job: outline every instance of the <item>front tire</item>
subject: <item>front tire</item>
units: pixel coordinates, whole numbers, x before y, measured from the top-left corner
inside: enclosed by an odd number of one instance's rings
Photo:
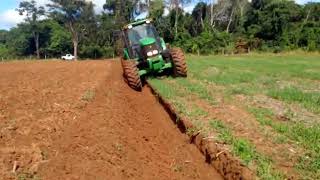
[[[141,79],[139,73],[139,71],[136,64],[136,61],[132,60],[127,60],[121,59],[122,68],[123,68],[124,77],[126,81],[131,88],[135,90],[140,91],[142,90],[142,84]]]
[[[175,76],[187,77],[187,66],[185,58],[183,51],[179,48],[172,48],[170,51],[172,61],[173,65],[173,72]]]

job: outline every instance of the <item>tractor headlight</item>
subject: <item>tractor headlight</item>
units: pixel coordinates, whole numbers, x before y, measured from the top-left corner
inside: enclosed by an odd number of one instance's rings
[[[156,55],[160,52],[158,50],[154,50],[152,51],[153,55]]]
[[[151,51],[150,50],[147,54],[148,57],[152,57],[153,56],[153,52]]]

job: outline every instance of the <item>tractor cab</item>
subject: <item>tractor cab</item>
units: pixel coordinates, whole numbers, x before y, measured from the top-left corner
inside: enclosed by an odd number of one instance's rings
[[[187,77],[187,68],[184,55],[180,48],[175,48],[167,49],[164,41],[159,35],[156,29],[153,25],[152,20],[146,19],[131,23],[125,26],[122,30],[121,36],[123,41],[123,51],[121,59],[121,63],[123,68],[124,76],[129,85],[134,89],[141,90],[142,86],[142,79],[148,75],[154,75],[159,74],[165,72],[169,72],[177,76]]]
[[[125,46],[127,51],[128,57],[131,59],[137,59],[140,61],[145,60],[150,57],[152,57],[160,54],[166,49],[165,44],[162,38],[160,38],[158,33],[156,29],[153,25],[151,20],[143,20],[141,21],[135,22],[128,25],[124,27],[124,36]]]

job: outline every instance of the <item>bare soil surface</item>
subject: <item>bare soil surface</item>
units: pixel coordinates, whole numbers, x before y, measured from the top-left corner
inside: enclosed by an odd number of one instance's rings
[[[126,179],[222,179],[215,169],[205,163],[205,159],[194,145],[190,144],[186,135],[181,134],[165,111],[147,88],[140,92],[133,91],[124,83],[119,62],[111,61],[57,62],[17,62],[0,64],[0,179],[36,179]]]

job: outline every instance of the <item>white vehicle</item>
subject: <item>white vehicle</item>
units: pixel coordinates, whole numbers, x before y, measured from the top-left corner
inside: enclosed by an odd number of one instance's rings
[[[70,54],[66,54],[66,55],[61,57],[62,60],[74,60],[75,58],[76,57]]]

